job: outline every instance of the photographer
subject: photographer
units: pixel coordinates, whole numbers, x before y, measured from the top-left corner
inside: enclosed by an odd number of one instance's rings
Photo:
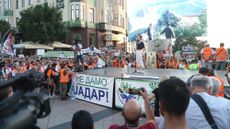
[[[147,119],[147,122],[143,125],[139,126],[139,119],[141,118],[142,114],[141,107],[139,103],[135,100],[130,100],[125,104],[122,113],[123,118],[124,116],[125,124],[122,126],[116,125],[112,125],[108,128],[111,129],[119,129],[117,128],[128,129],[132,128],[135,129],[156,129],[156,124],[153,112],[148,99],[148,95],[146,90],[147,89],[143,88],[143,91],[140,91],[142,98],[143,96],[145,111]]]

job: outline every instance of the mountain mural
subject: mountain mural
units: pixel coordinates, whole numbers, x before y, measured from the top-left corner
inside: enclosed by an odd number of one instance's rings
[[[156,25],[161,16],[165,11],[169,10],[179,17],[182,16],[198,16],[203,12],[206,10],[206,6],[207,6],[206,0],[140,0],[142,1],[136,0],[127,0],[128,4],[128,11],[129,25],[133,26],[129,29],[129,40],[134,39],[133,36],[138,32],[144,32],[144,29],[145,31],[151,22],[154,25]]]

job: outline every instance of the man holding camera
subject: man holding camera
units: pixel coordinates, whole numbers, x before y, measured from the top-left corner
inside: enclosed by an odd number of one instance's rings
[[[148,97],[148,95],[146,89],[143,88],[143,91],[140,90],[140,94],[143,98],[144,102],[146,116],[147,118],[147,122],[143,125],[139,126],[139,119],[141,118],[142,114],[142,110],[140,105],[136,100],[132,99],[128,101],[127,102],[124,106],[122,113],[123,118],[124,116],[125,124],[122,126],[116,125],[112,125],[108,128],[111,129],[131,129],[129,128],[138,129],[156,129],[156,124],[152,109],[149,102]]]

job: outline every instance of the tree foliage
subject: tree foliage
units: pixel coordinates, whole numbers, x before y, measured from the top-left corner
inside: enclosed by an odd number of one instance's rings
[[[63,23],[62,22],[62,15],[60,11],[57,8],[48,6],[48,3],[44,3],[44,4],[29,8],[28,9],[21,12],[20,11],[21,18],[18,24],[19,24],[19,31],[23,33],[23,40],[29,41],[33,41],[35,42],[39,41],[41,43],[46,43],[56,41],[60,41],[64,42],[66,39],[67,30]]]
[[[177,27],[178,23],[180,20],[174,13],[169,10],[166,11],[162,14],[160,19],[158,20],[157,24],[157,28],[160,29],[168,25],[171,25],[173,27]]]
[[[190,45],[195,47],[198,53],[201,49],[202,49],[205,43],[205,41],[200,41],[195,38],[196,37],[189,36],[191,37],[182,37],[176,38],[175,44],[174,44],[173,48],[174,52],[179,51],[181,51],[183,46],[185,46]]]
[[[0,29],[1,37],[2,39],[4,35],[10,28],[10,24],[8,22],[1,20],[0,21]]]
[[[206,35],[207,31],[207,13],[205,12],[199,16],[199,22],[192,25],[182,26],[177,26],[174,30],[176,39],[174,47],[174,51],[181,51],[183,45],[184,46],[191,45],[197,48],[198,52],[202,47],[203,49],[204,41],[200,41],[196,40],[196,37],[202,36]]]

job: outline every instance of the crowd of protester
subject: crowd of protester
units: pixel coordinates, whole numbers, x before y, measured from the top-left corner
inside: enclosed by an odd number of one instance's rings
[[[47,89],[50,96],[51,97],[56,97],[55,93],[59,93],[61,95],[61,99],[66,100],[67,98],[67,94],[70,88],[71,84],[72,77],[75,77],[74,68],[75,68],[75,64],[73,59],[53,58],[54,59],[44,58],[44,59],[36,57],[29,57],[21,58],[14,57],[4,58],[1,63],[0,73],[0,77],[1,81],[6,80],[8,80],[22,73],[26,73],[28,71],[33,69],[43,74],[45,78],[47,81],[48,85]]]

